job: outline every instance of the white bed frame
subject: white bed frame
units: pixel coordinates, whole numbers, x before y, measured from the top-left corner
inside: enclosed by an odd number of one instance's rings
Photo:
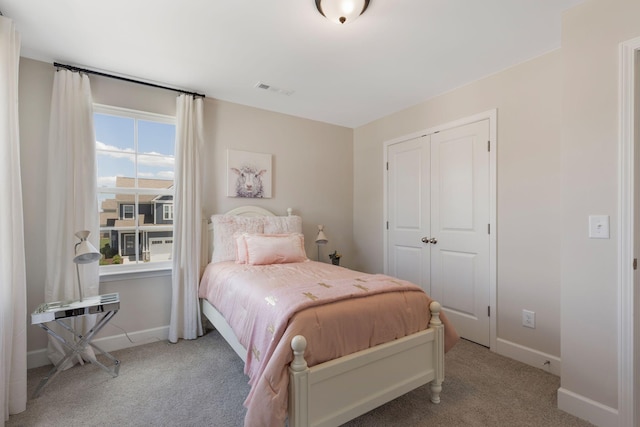
[[[431,302],[431,320],[428,329],[403,338],[314,366],[308,367],[304,357],[307,342],[303,336],[297,335],[291,342],[294,358],[290,366],[288,427],[327,426],[338,426],[427,383],[431,383],[431,401],[439,404],[444,374],[444,327],[439,317],[441,307],[439,303]],[[245,363],[247,351],[241,344],[222,315],[206,300],[202,300],[204,314]],[[259,207],[248,206],[230,210],[228,214],[249,216],[274,215],[268,211]],[[209,227],[209,241],[214,242],[211,237],[212,227]]]

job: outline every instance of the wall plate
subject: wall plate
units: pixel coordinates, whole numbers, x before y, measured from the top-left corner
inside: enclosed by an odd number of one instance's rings
[[[604,239],[610,238],[609,225],[609,215],[589,215],[589,238]]]

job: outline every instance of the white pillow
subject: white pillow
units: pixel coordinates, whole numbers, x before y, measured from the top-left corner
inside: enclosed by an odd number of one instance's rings
[[[264,226],[263,217],[249,217],[219,214],[221,215],[212,215],[212,219],[214,238],[214,247],[211,261],[216,262],[227,261],[236,259],[236,241],[234,238],[234,233],[264,233]]]
[[[302,220],[300,216],[293,215],[289,216],[268,216],[264,217],[264,234],[269,234],[302,233]]]
[[[306,261],[307,258],[304,247],[304,236],[299,233],[291,233],[289,234],[246,234],[242,236],[246,244],[247,263],[254,265],[261,265],[300,262]]]

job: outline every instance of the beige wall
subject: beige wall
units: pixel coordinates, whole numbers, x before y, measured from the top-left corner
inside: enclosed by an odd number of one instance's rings
[[[562,49],[517,66],[356,129],[354,136],[354,231],[358,268],[375,271],[383,270],[383,142],[496,107],[498,112],[498,220],[497,333],[499,339],[513,342],[531,350],[561,357],[560,407],[599,425],[617,425],[618,388],[617,245],[618,48],[620,43],[640,36],[640,2],[633,0],[589,0],[564,14]],[[604,240],[589,239],[587,233],[588,215],[610,215],[611,238]],[[536,311],[536,330],[526,330],[519,325],[522,307]]]
[[[224,212],[247,203],[246,199],[226,198],[226,149],[232,149],[273,154],[273,198],[254,203],[285,216],[287,207],[293,208],[295,214],[302,216],[307,251],[310,258],[317,259],[317,248],[314,243],[317,233],[317,224],[324,224],[329,243],[321,249],[322,261],[329,261],[328,253],[338,250],[343,256],[341,261],[347,266],[353,265],[352,233],[353,161],[353,130],[346,128],[207,98],[205,104],[208,141],[208,171],[207,182],[211,183],[206,190],[204,210],[206,214]]]
[[[382,119],[356,129],[354,141],[354,216],[354,231],[358,254],[358,267],[365,270],[383,271],[383,142],[492,109],[497,108],[497,233],[498,267],[497,280],[497,338],[555,356],[560,356],[560,189],[561,97],[561,52],[555,51]],[[536,312],[536,329],[522,328],[521,311],[525,308]]]
[[[53,67],[30,60],[21,59],[20,65],[19,84],[20,146],[23,202],[27,293],[27,310],[31,311],[44,301],[45,261],[48,255],[45,251],[45,222],[42,214],[46,198],[47,147],[49,112],[53,80]],[[27,330],[27,350],[32,351],[46,346],[46,333],[36,326],[30,326]]]
[[[640,35],[640,2],[633,0],[591,0],[568,11],[563,18],[564,100],[563,116],[562,185],[563,210],[562,221],[562,354],[563,360],[561,388],[615,409],[618,405],[617,300],[617,186],[618,175],[617,154],[618,132],[618,51],[620,43]],[[588,216],[592,214],[602,214],[611,216],[611,240],[592,240],[587,238]]]
[[[343,254],[342,262],[348,266],[353,264],[352,226],[353,210],[352,205],[353,183],[352,173],[353,155],[351,129],[330,125],[207,98],[204,106],[206,149],[203,155],[207,171],[203,211],[207,216],[246,204],[255,204],[284,215],[288,206],[303,217],[307,254],[315,260],[317,251],[313,242],[317,233],[317,224],[324,224],[329,243],[322,249],[323,260],[329,261],[327,254],[335,249]],[[51,64],[22,58],[20,65],[20,111],[21,157],[25,220],[25,240],[27,260],[27,288],[28,309],[32,310],[43,301],[45,272],[43,259],[51,254],[45,254],[42,238],[45,234],[43,216],[46,182],[46,150],[49,114],[54,69]],[[101,283],[100,293],[120,292],[121,310],[101,334],[103,338],[123,334],[122,328],[135,338],[140,335],[160,337],[170,318],[171,282],[169,275],[157,277]],[[226,152],[227,148],[273,154],[273,198],[251,201],[226,197]],[[94,102],[163,114],[174,115],[176,93],[90,75]],[[28,351],[38,353],[46,346],[46,334],[36,326],[28,328]],[[130,345],[120,338],[114,346]]]
[[[225,149],[230,148],[274,154],[274,199],[260,201],[262,206],[281,212],[290,206],[304,217],[309,256],[314,256],[315,223],[325,223],[330,242],[324,252],[339,249],[347,266],[371,272],[383,272],[383,142],[494,108],[498,111],[498,210],[497,337],[529,349],[562,358],[562,389],[586,406],[566,408],[587,417],[593,407],[614,417],[617,406],[617,209],[618,43],[640,36],[640,3],[636,0],[589,0],[564,14],[562,50],[555,51],[397,113],[352,130],[209,99],[205,103],[209,187],[205,199],[204,213],[222,212],[243,202],[225,197]],[[42,214],[45,184],[47,127],[53,68],[48,64],[23,59],[20,69],[20,104],[28,300],[31,309],[41,302],[45,277]],[[107,283],[102,289],[122,292],[123,310],[114,321],[130,331],[163,326],[168,322],[169,278]],[[173,110],[173,94],[92,77],[95,101],[167,113]],[[611,215],[611,237],[608,241],[587,239],[587,219],[590,214]],[[537,311],[535,331],[520,327],[521,308]],[[29,330],[28,350],[43,348],[44,333],[34,327]],[[145,315],[154,316],[152,321],[143,320]]]

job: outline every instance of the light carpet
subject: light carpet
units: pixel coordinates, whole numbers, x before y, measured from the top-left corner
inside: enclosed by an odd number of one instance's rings
[[[11,416],[5,426],[210,426],[223,427],[242,426],[245,412],[242,403],[249,390],[242,362],[215,330],[198,339],[176,343],[158,342],[112,352],[121,362],[120,375],[115,379],[95,365],[76,366],[61,373],[46,387],[40,397],[28,400],[26,412]],[[556,393],[559,386],[559,377],[496,354],[477,344],[462,340],[445,356],[446,373],[440,405],[430,403],[428,386],[421,387],[346,424],[350,427],[383,426],[592,426],[586,422],[557,409]],[[50,366],[28,370],[28,392],[31,396],[42,376],[49,372]]]

